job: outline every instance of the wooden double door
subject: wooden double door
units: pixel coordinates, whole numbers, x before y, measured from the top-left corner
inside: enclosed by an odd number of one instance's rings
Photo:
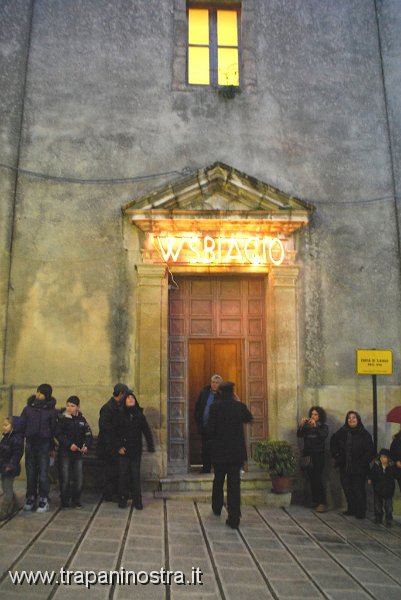
[[[265,308],[266,304],[265,281],[263,277],[229,276],[220,277],[202,276],[175,277],[178,286],[169,291],[169,308],[168,325],[169,329],[168,386],[168,469],[171,474],[187,472],[190,465],[200,464],[200,439],[196,429],[194,417],[194,406],[202,388],[209,383],[212,375],[217,372],[225,379],[235,382],[238,395],[251,411],[254,418],[252,425],[246,428],[249,454],[256,441],[265,437],[267,426],[265,324]]]
[[[242,339],[189,339],[188,346],[188,357],[189,425],[189,460],[192,465],[202,464],[201,455],[201,436],[198,434],[194,416],[195,410],[195,404],[200,392],[204,386],[210,383],[210,379],[213,374],[219,374],[226,380],[236,383],[236,392],[242,399]]]

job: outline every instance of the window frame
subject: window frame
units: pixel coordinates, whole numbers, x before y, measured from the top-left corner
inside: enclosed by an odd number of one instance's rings
[[[232,85],[234,84],[218,84],[218,48],[237,48],[238,52],[238,85],[233,86],[240,89],[241,83],[241,4],[237,2],[217,3],[195,2],[187,2],[186,11],[187,20],[186,37],[186,83],[190,88],[197,87],[204,89],[211,88],[217,89]],[[189,83],[189,47],[206,47],[203,45],[189,44],[189,9],[201,9],[208,10],[209,28],[209,43],[207,47],[209,48],[209,84],[193,83]],[[237,46],[230,46],[218,45],[217,36],[217,10],[234,11],[237,13],[237,32],[238,42]]]

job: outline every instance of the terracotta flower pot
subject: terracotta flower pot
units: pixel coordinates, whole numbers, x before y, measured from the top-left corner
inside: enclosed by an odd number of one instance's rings
[[[272,474],[271,478],[272,486],[272,492],[275,493],[279,494],[286,493],[290,490],[290,478],[286,476],[273,476]]]

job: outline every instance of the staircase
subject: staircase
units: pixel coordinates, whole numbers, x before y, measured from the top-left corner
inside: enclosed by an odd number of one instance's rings
[[[159,490],[154,492],[154,497],[173,500],[188,501],[203,503],[211,503],[211,498],[213,478],[213,474],[204,474],[193,471],[187,474],[173,475],[160,479]],[[278,507],[289,506],[291,502],[291,493],[275,494],[271,492],[271,484],[269,474],[259,469],[251,469],[244,473],[241,480],[241,501],[242,505],[253,505],[258,506],[265,505],[273,507]]]

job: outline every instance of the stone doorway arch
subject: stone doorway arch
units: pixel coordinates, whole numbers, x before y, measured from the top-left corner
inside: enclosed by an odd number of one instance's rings
[[[132,339],[130,361],[136,388],[158,438],[158,452],[155,460],[148,465],[152,476],[164,476],[169,472],[182,472],[188,463],[185,451],[188,417],[183,401],[176,403],[170,398],[168,364],[168,287],[174,284],[174,274],[199,275],[256,274],[265,278],[267,373],[267,401],[270,419],[268,434],[274,437],[288,437],[288,416],[297,412],[298,375],[298,326],[296,285],[299,268],[296,262],[294,234],[308,223],[313,207],[233,168],[219,162],[129,203],[123,207],[128,258],[132,323]],[[182,445],[182,452],[172,452],[173,441]],[[182,429],[181,440],[171,433]]]

